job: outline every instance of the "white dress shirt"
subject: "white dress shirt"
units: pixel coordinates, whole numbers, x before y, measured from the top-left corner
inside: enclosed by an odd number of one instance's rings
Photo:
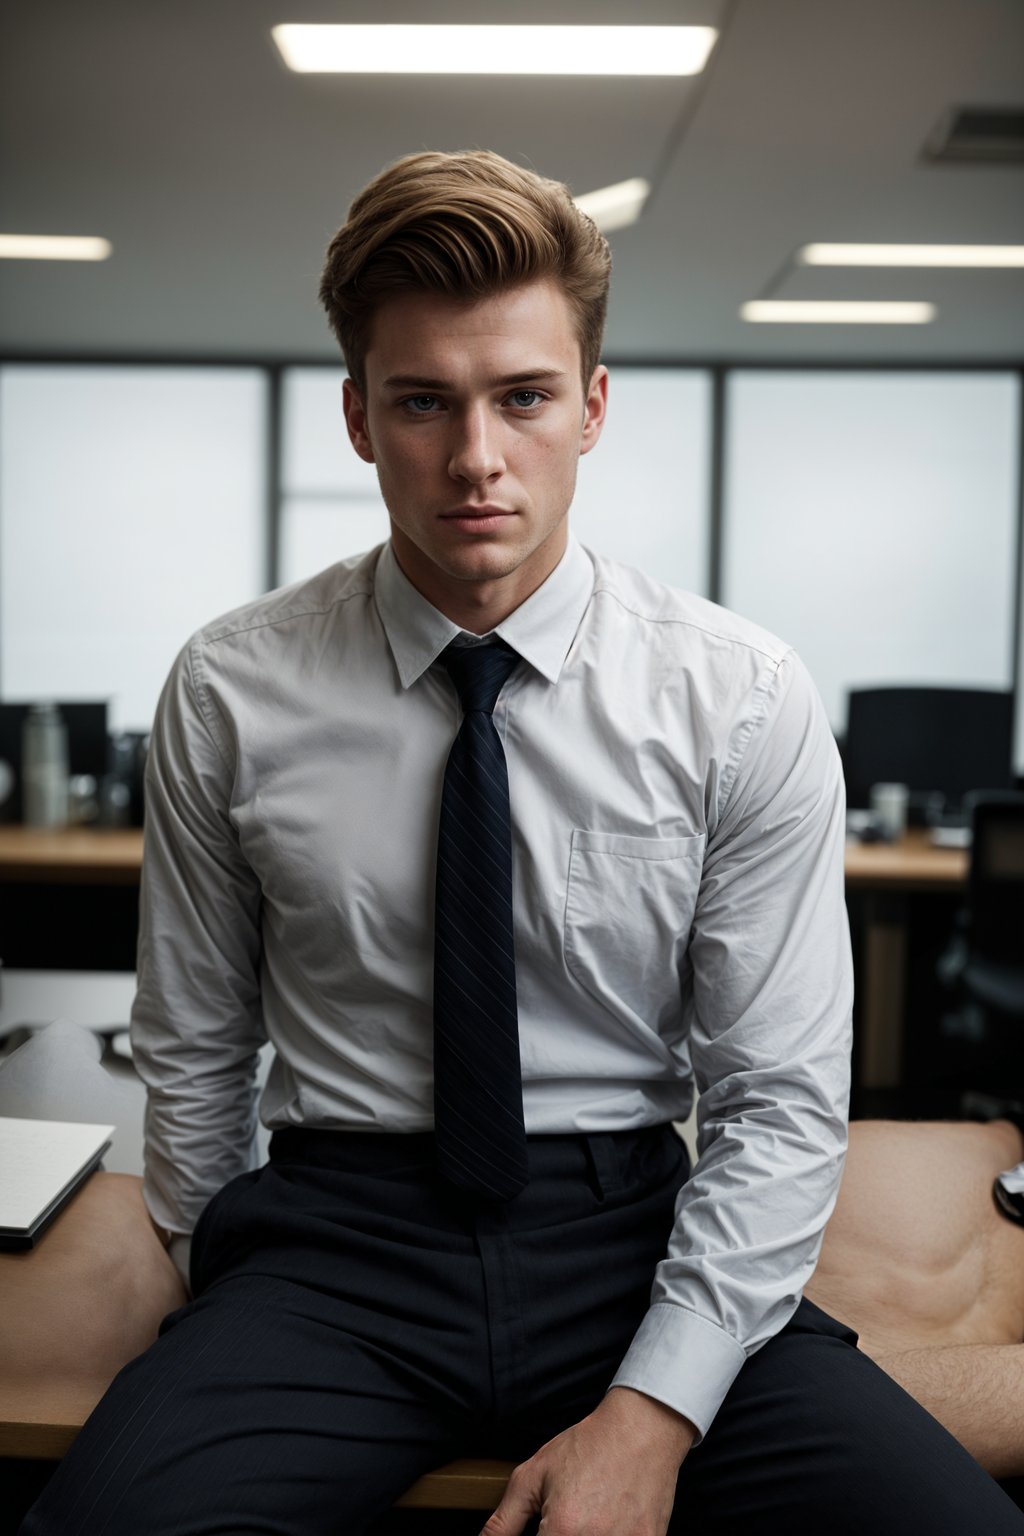
[[[785,1326],[813,1269],[839,1182],[846,1144],[852,986],[843,874],[844,794],[838,755],[818,696],[793,650],[730,612],[587,552],[573,539],[550,578],[495,630],[524,658],[499,697],[493,716],[507,757],[513,825],[515,937],[525,1120],[528,1132],[614,1131],[685,1119],[699,1090],[697,1166],[680,1194],[672,1241],[654,1277],[651,1306],[615,1378],[685,1413],[703,1436],[745,1358]],[[268,1037],[276,1053],[258,1111],[267,1128],[301,1125],[400,1133],[432,1128],[432,969],[435,848],[444,768],[461,717],[455,689],[436,658],[460,631],[408,583],[388,544],[233,612],[199,631],[179,656],[160,700],[148,764],[138,991],[131,1020],[134,1058],[148,1088],[144,1198],[156,1222],[179,1235],[177,1261],[204,1204],[252,1159],[256,1053]]]

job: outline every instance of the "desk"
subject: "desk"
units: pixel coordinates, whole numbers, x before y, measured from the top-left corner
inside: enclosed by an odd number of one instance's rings
[[[845,857],[847,890],[863,892],[867,898],[863,985],[859,1008],[859,1079],[864,1088],[898,1086],[902,1070],[906,961],[906,894],[916,891],[957,891],[966,883],[969,859],[967,850],[934,848],[924,829],[911,829],[897,845],[847,843]],[[142,855],[142,829],[43,831],[17,826],[0,826],[0,882],[7,886],[41,885],[111,887],[138,887]],[[5,955],[8,964],[17,964],[14,954]]]
[[[957,889],[965,885],[969,864],[969,851],[965,849],[939,848],[931,843],[926,829],[913,828],[896,844],[847,842],[845,853],[845,873],[847,889],[888,890]]]
[[[955,892],[965,886],[970,862],[969,850],[934,847],[925,829],[912,829],[896,844],[847,843],[845,858],[847,891],[860,890],[866,895],[863,983],[859,1006],[858,1074],[861,1087],[871,1089],[897,1087],[902,1081],[905,1022],[907,942],[907,893],[927,891]]]
[[[0,825],[0,957],[11,970],[131,971],[135,970],[142,840],[141,829],[75,829],[47,831],[15,825]]]
[[[13,882],[23,881],[61,883],[71,881],[123,883],[138,882],[144,837],[140,828],[50,831],[8,825],[0,827],[0,879]],[[895,845],[847,843],[845,854],[846,883],[849,888],[889,889],[958,888],[966,879],[969,857],[967,850],[934,848],[923,829],[912,829]]]
[[[93,884],[138,885],[141,867],[143,835],[140,828],[48,831],[16,825],[0,825],[0,880],[6,883]]]

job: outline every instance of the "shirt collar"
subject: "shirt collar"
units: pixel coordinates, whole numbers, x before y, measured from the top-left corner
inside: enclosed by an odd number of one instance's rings
[[[570,530],[563,558],[540,587],[493,630],[550,682],[556,682],[593,591],[594,571],[590,558]],[[383,547],[375,571],[375,601],[404,689],[412,685],[462,630],[419,593],[400,569],[390,541]]]

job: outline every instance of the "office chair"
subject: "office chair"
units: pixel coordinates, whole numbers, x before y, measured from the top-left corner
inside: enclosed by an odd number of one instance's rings
[[[979,1079],[974,1088],[1008,1093],[1016,1102],[1024,1098],[1024,793],[981,793],[966,797],[973,830],[966,903],[957,918],[953,940],[937,964],[940,980],[957,994],[972,1023],[966,1034],[975,1039],[974,1063],[966,1068]]]
[[[868,806],[873,783],[896,782],[908,785],[912,805],[934,801],[939,810],[956,810],[971,790],[1010,790],[1012,781],[1013,695],[1010,691],[922,686],[850,689],[843,757],[849,805]]]

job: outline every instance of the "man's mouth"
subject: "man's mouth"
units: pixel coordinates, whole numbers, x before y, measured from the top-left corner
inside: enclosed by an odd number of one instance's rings
[[[441,520],[460,528],[481,531],[499,526],[506,520],[516,515],[512,509],[490,505],[472,505],[455,509],[450,512],[441,515]]]

